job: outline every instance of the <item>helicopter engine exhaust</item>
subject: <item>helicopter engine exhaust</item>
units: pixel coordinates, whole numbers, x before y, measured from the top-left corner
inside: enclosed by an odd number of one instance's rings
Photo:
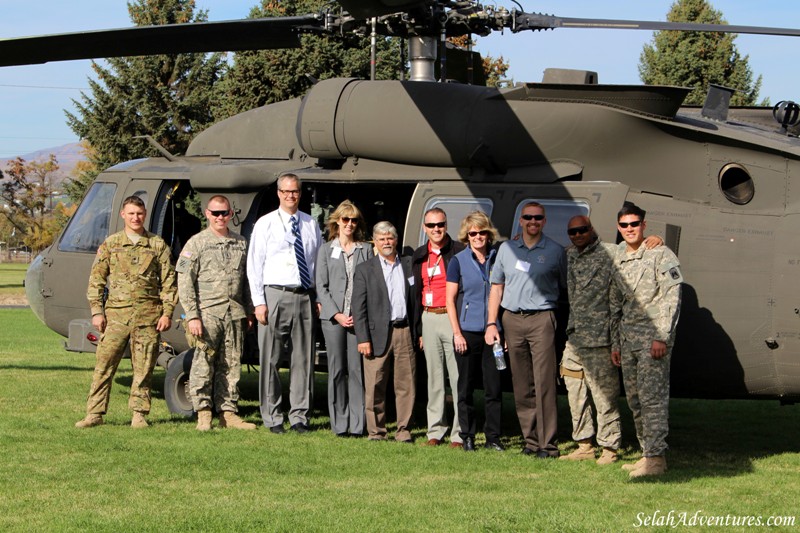
[[[481,167],[493,172],[503,172],[503,168],[541,162],[541,152],[520,119],[519,102],[507,99],[495,88],[447,84],[391,81],[365,81],[353,79],[332,79],[320,82],[312,88],[304,99],[298,115],[297,134],[300,145],[310,156],[325,159],[342,159],[353,156],[403,164],[449,167]]]

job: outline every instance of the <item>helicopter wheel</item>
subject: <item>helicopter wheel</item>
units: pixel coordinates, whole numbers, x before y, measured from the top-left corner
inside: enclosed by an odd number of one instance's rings
[[[164,381],[164,397],[170,412],[176,414],[189,418],[193,417],[195,413],[192,405],[188,388],[189,382],[189,376],[194,354],[194,348],[181,353],[170,361],[167,367],[166,374]]]

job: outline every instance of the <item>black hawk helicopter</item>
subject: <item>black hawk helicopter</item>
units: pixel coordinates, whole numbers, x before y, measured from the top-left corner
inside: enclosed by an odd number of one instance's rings
[[[721,25],[570,18],[485,6],[473,0],[339,0],[342,5],[304,16],[131,28],[0,40],[0,66],[89,58],[170,53],[250,50],[299,46],[300,33],[339,34],[352,31],[407,39],[411,81],[332,79],[317,82],[304,97],[256,108],[218,123],[196,136],[186,153],[119,163],[100,174],[60,237],[31,264],[25,285],[31,308],[47,326],[67,338],[67,350],[93,351],[95,338],[84,293],[95,250],[107,235],[122,226],[117,214],[123,198],[135,193],[148,204],[148,228],[166,239],[176,255],[202,222],[187,209],[186,199],[196,193],[204,203],[213,194],[227,194],[235,208],[235,228],[248,237],[257,218],[277,206],[275,181],[283,172],[295,172],[304,181],[303,210],[319,214],[348,197],[359,205],[369,221],[390,220],[400,231],[405,248],[423,243],[422,216],[429,207],[442,207],[453,222],[475,209],[486,211],[504,236],[516,235],[521,207],[534,199],[548,208],[547,234],[567,245],[566,221],[575,214],[590,214],[602,239],[615,241],[615,213],[628,200],[647,210],[650,233],[659,233],[680,259],[686,284],[673,361],[671,392],[675,396],[714,398],[778,398],[789,403],[800,396],[800,283],[800,242],[793,236],[800,220],[800,202],[795,203],[795,181],[800,187],[800,141],[797,137],[798,105],[785,101],[773,109],[729,108],[730,91],[714,86],[703,109],[680,107],[689,89],[679,87],[600,85],[594,72],[548,69],[542,83],[521,83],[502,90],[466,83],[437,83],[448,78],[445,38],[462,35],[578,28],[704,31],[799,36],[800,30]],[[183,386],[192,360],[179,325],[164,335],[164,352],[158,361],[167,368],[165,394],[171,411],[192,414]]]

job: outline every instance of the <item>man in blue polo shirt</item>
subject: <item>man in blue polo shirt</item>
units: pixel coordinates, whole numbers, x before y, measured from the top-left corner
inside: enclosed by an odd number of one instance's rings
[[[555,315],[560,292],[566,287],[567,262],[563,247],[542,233],[546,223],[545,208],[537,202],[530,202],[523,206],[521,218],[522,239],[504,242],[500,247],[490,280],[492,284],[489,297],[487,326],[485,332],[485,342],[490,345],[501,338],[496,325],[501,305],[505,311],[501,319],[508,347],[516,409],[525,443],[522,454],[546,458],[558,458],[557,437]]]

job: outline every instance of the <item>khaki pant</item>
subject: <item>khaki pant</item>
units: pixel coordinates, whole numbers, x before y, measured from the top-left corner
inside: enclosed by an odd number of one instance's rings
[[[159,336],[154,324],[145,326],[128,325],[132,314],[131,310],[107,309],[105,314],[107,323],[96,352],[96,364],[87,401],[87,414],[106,414],[108,407],[112,381],[129,341],[131,346],[131,358],[133,373],[128,407],[132,410],[149,413],[151,406],[150,384],[153,370],[157,360]]]
[[[387,432],[386,428],[385,399],[391,365],[393,360],[394,382],[397,422],[396,440],[401,441],[412,439],[409,428],[415,399],[415,384],[416,360],[409,328],[393,328],[390,345],[386,353],[364,359],[365,404],[366,412],[366,423],[369,439],[385,439]]]
[[[449,431],[451,442],[461,443],[459,418],[457,402],[454,402],[454,411],[452,427],[449,426],[446,410],[446,388],[445,367],[452,394],[456,396],[458,389],[458,367],[453,342],[453,331],[447,314],[439,314],[427,312],[422,312],[422,336],[426,363],[428,396],[427,411],[427,438],[442,440]]]

